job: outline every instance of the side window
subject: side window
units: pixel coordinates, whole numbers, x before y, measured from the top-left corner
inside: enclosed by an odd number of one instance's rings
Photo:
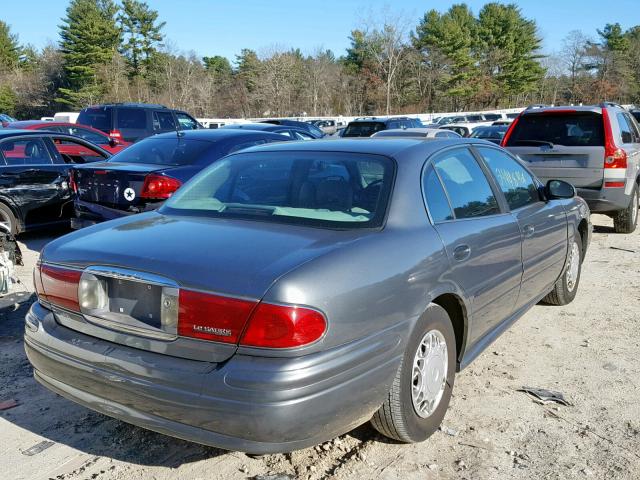
[[[437,132],[435,135],[435,137],[440,138],[449,138],[450,136],[448,132],[444,132],[444,131],[442,132]]]
[[[387,124],[387,129],[397,129],[401,128],[401,126],[400,122],[396,121],[392,121]]]
[[[176,128],[175,122],[173,116],[172,112],[165,112],[153,111],[153,126],[154,130],[162,130],[160,131],[169,130],[175,130]]]
[[[146,129],[146,109],[126,108],[119,108],[117,111],[117,129]]]
[[[315,138],[310,135],[303,132],[298,131],[294,131],[295,134],[297,139],[302,140],[315,140],[313,139]]]
[[[540,201],[539,195],[533,178],[518,162],[503,152],[492,148],[478,147],[478,150],[484,159],[499,185],[506,198],[508,204],[511,210],[515,210],[524,206]]]
[[[480,217],[500,213],[499,206],[485,174],[469,150],[464,148],[447,151],[437,158],[433,164],[443,183],[453,208],[456,219]]]
[[[12,141],[5,141],[0,145],[0,149],[5,159],[7,165],[36,165],[49,164],[54,163],[44,142],[41,138],[31,137],[31,138]]]
[[[178,120],[180,127],[184,130],[194,130],[198,128],[198,122],[190,116],[184,113],[176,112],[176,116]]]
[[[618,113],[617,118],[621,134],[621,138],[622,142],[626,144],[629,143],[633,143],[634,139],[634,133],[631,127],[627,121],[626,116],[622,113]]]
[[[73,127],[68,127],[68,133],[98,145],[107,145],[109,142],[109,138],[107,137],[83,128]]]
[[[52,140],[58,152],[66,163],[82,164],[104,160],[106,158],[104,154],[88,146],[76,141],[66,138],[59,138],[53,137]]]
[[[638,124],[632,115],[628,113],[624,113],[627,120],[627,122],[632,131],[634,138],[634,140],[633,138],[634,143],[640,143],[640,131],[638,125]]]
[[[434,223],[450,220],[453,220],[453,214],[448,200],[442,185],[433,167],[429,166],[423,178],[423,190],[429,212]]]

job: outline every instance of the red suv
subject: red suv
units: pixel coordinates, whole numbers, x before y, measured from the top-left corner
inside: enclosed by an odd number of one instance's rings
[[[67,134],[79,137],[87,141],[97,145],[113,154],[117,154],[132,143],[111,137],[101,131],[91,127],[72,123],[41,121],[16,121],[8,124],[6,128],[18,129],[39,130],[43,130]],[[78,151],[81,146],[63,143],[55,145],[61,154],[76,157],[82,156],[82,152]]]

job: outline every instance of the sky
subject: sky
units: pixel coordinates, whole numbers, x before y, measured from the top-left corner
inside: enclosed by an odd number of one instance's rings
[[[320,48],[329,49],[342,56],[349,44],[350,31],[386,11],[390,16],[402,16],[413,29],[428,9],[435,8],[442,11],[457,2],[442,0],[324,0],[317,1],[283,0],[147,0],[150,6],[159,11],[160,19],[166,22],[164,31],[168,44],[179,51],[194,51],[201,56],[221,55],[233,60],[243,47],[265,52],[274,47],[285,48],[296,47],[309,54]],[[640,24],[640,0],[511,0],[520,6],[525,17],[536,20],[543,43],[543,53],[551,53],[561,48],[562,40],[570,30],[580,29],[588,35],[596,36],[596,29],[601,28],[607,23],[620,23],[625,29]],[[39,47],[58,40],[58,28],[69,0],[29,0],[22,2],[4,0],[0,14],[0,19],[8,23],[21,41]],[[476,14],[487,1],[466,0]]]

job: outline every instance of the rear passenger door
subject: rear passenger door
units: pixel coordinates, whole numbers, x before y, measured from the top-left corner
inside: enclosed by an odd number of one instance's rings
[[[640,132],[637,123],[629,113],[618,113],[617,116],[622,146],[627,154],[627,170],[626,175],[627,179],[625,187],[625,194],[630,195],[633,187],[634,181],[637,178],[640,167]]]
[[[472,320],[469,333],[470,345],[480,339],[512,314],[520,287],[522,271],[520,230],[516,221],[499,202],[497,194],[482,166],[467,147],[457,147],[437,154],[426,168],[423,178],[423,188],[431,219],[445,246],[451,267],[442,280],[460,286],[470,300]]]
[[[512,215],[519,225],[522,241],[523,276],[521,289],[518,298],[516,309],[537,301],[550,290],[562,272],[567,254],[567,220],[565,210],[560,201],[545,202],[540,196],[537,183],[529,172],[513,158],[498,148],[478,146],[477,150],[493,175],[505,198]]]
[[[31,136],[6,138],[0,142],[0,199],[4,202],[13,206],[20,214],[27,227],[31,225],[59,220],[61,214],[61,203],[70,200],[70,192],[67,184],[69,167],[63,163],[55,154],[55,150],[49,138],[30,135]]]

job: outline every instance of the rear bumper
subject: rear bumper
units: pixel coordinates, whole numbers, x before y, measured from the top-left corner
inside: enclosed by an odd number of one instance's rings
[[[625,195],[625,188],[608,188],[594,189],[576,188],[578,195],[586,201],[592,213],[613,213],[624,209],[628,207],[630,200],[630,195]]]
[[[290,451],[315,445],[346,432],[367,421],[382,403],[400,362],[407,325],[398,326],[368,338],[327,351],[300,357],[256,357],[238,354],[220,364],[183,359],[123,346],[85,335],[57,324],[52,312],[35,302],[26,317],[25,348],[37,380],[51,390],[91,409],[136,425],[176,437],[221,448],[260,454]]]
[[[163,202],[149,203],[136,212],[107,207],[99,204],[76,199],[74,203],[75,213],[75,217],[71,219],[71,227],[74,229],[80,229],[106,221],[111,220],[144,212],[155,210],[161,206]]]

